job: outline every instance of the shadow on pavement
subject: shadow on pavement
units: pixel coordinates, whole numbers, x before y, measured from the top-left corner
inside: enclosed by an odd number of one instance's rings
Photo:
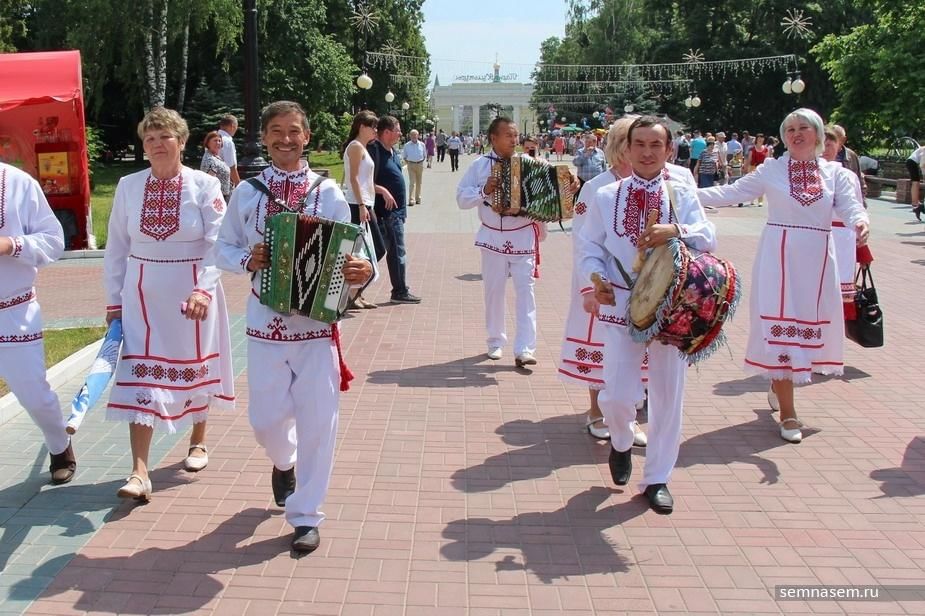
[[[51,597],[63,593],[80,593],[73,603],[73,610],[100,613],[139,614],[174,614],[202,608],[220,594],[225,588],[223,582],[211,576],[220,572],[263,563],[282,553],[289,553],[289,537],[282,536],[249,543],[256,528],[274,514],[269,510],[252,508],[240,512],[225,520],[210,532],[188,543],[167,549],[155,547],[145,549],[128,556],[93,558],[81,554],[60,556],[37,566],[32,577],[57,576],[41,597]],[[12,598],[29,597],[29,579],[12,585],[9,592]],[[158,599],[170,594],[183,603],[163,607],[154,605]],[[149,594],[137,589],[146,585],[151,589]],[[144,537],[140,530],[139,541]]]
[[[906,447],[900,467],[894,468],[874,470],[869,475],[871,479],[883,482],[880,489],[883,494],[875,498],[896,497],[911,497],[925,494],[925,437],[915,437]]]
[[[394,384],[401,387],[444,388],[469,387],[487,387],[497,385],[497,381],[491,374],[502,372],[522,372],[511,363],[491,361],[483,353],[473,356],[442,363],[395,370],[374,371],[368,374],[367,380],[374,384]]]
[[[536,422],[528,420],[515,420],[502,425],[495,430],[505,444],[520,448],[507,451],[486,458],[482,463],[454,472],[451,478],[454,488],[463,492],[474,493],[496,490],[512,482],[547,477],[556,470],[576,465],[599,464],[605,462],[609,453],[609,441],[596,441],[590,438],[575,415],[563,415]]]
[[[745,378],[719,382],[715,383],[713,393],[720,396],[737,396],[753,392],[767,392],[769,388],[769,380],[761,375],[753,375]],[[851,366],[845,366],[843,376],[837,376],[813,374],[813,383],[825,382],[831,380],[849,381],[862,378],[870,378],[871,374]],[[798,386],[798,388],[806,387],[804,386]]]
[[[464,274],[456,276],[455,278],[462,281],[482,281],[482,274],[468,273],[470,274]]]
[[[598,509],[616,491],[603,487],[593,487],[570,498],[564,507],[549,513],[536,512],[524,513],[507,520],[495,520],[487,518],[470,518],[450,522],[443,531],[443,537],[453,541],[441,547],[441,556],[452,561],[473,561],[487,558],[499,549],[516,549],[521,551],[522,562],[518,562],[517,557],[509,554],[495,562],[496,571],[520,571],[531,572],[547,585],[558,579],[601,573],[617,573],[629,571],[630,561],[618,551],[618,546],[603,533],[608,529],[617,526],[646,512],[649,508],[647,500],[641,494],[628,501]]]
[[[676,468],[688,468],[699,465],[716,465],[725,466],[735,463],[745,463],[754,465],[762,472],[763,476],[760,483],[776,484],[780,477],[780,470],[775,462],[761,457],[757,454],[781,447],[795,447],[780,438],[778,424],[770,409],[755,409],[757,418],[753,421],[726,427],[695,436],[682,442]],[[805,427],[802,430],[804,439],[812,436],[819,432],[817,428]]]

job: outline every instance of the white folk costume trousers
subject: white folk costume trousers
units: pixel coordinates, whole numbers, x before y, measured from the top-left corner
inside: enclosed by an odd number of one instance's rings
[[[651,484],[667,483],[677,460],[681,438],[682,410],[687,366],[675,347],[654,342],[648,346],[649,361],[648,376],[648,419],[646,459],[640,490]],[[634,342],[623,327],[610,325],[601,328],[605,344],[604,377],[606,385],[599,395],[599,404],[610,430],[612,447],[619,452],[632,448],[634,434],[632,423],[636,418],[635,400],[640,399],[641,368],[646,349],[645,345]]]
[[[10,390],[43,433],[46,446],[51,454],[56,454],[63,452],[69,444],[69,438],[65,430],[66,424],[58,399],[47,381],[43,343],[22,345],[0,345],[0,376],[7,384]]]
[[[508,274],[512,278],[515,291],[515,313],[516,331],[514,341],[514,354],[519,355],[526,352],[535,353],[537,336],[535,288],[535,255],[507,255],[482,248],[482,273],[488,348],[504,347],[507,341],[505,330],[505,291]]]
[[[295,467],[297,488],[286,502],[285,513],[287,521],[293,526],[319,526],[326,516],[320,509],[327,493],[332,471],[338,419],[340,372],[336,348],[330,338],[311,341],[280,344],[268,343],[248,338],[248,353],[249,419],[258,443],[263,446],[274,465],[282,471]]]

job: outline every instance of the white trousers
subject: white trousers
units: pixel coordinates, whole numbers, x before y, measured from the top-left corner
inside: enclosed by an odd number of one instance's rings
[[[66,422],[57,397],[46,380],[46,372],[44,356],[44,346],[41,342],[36,344],[9,346],[0,345],[0,376],[42,432],[46,446],[50,453],[57,454],[63,452],[69,444],[69,437],[65,430]]]
[[[505,330],[505,291],[508,274],[512,278],[515,291],[515,313],[516,331],[514,342],[514,354],[518,355],[526,352],[535,353],[537,336],[536,313],[536,304],[534,292],[535,280],[533,276],[536,258],[532,255],[505,255],[482,248],[482,273],[488,348],[504,347],[507,341]]]
[[[293,526],[319,526],[326,516],[320,509],[327,492],[332,472],[338,417],[340,371],[335,347],[330,338],[299,343],[273,344],[248,338],[248,353],[249,419],[257,440],[275,466],[282,471],[296,467],[296,491],[286,500],[285,513],[287,521]]]
[[[677,460],[681,437],[683,398],[687,366],[674,347],[655,342],[648,346],[649,359],[648,378],[648,417],[646,459],[640,490],[651,484],[667,483]],[[634,434],[632,424],[636,417],[635,401],[641,399],[641,368],[646,346],[633,341],[623,327],[608,325],[601,328],[605,344],[603,373],[606,386],[599,396],[599,404],[610,430],[612,447],[619,452],[631,449]]]

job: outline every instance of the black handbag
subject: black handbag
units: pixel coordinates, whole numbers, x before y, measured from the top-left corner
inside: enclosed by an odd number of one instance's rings
[[[855,281],[856,292],[854,301],[856,309],[857,319],[845,321],[847,337],[863,347],[868,348],[874,348],[883,346],[883,315],[879,305],[877,294],[869,265],[861,265],[858,270]]]

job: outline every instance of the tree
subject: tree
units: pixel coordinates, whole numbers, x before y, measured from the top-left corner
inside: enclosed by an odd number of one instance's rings
[[[921,61],[921,41],[925,26],[925,6],[921,3],[906,3],[895,0],[868,0],[873,16],[873,23],[856,26],[845,34],[829,34],[812,50],[830,76],[841,99],[832,116],[838,121],[861,130],[859,135],[852,130],[852,139],[863,146],[901,135],[925,135],[925,109],[922,104],[922,94],[925,90],[925,68]]]

